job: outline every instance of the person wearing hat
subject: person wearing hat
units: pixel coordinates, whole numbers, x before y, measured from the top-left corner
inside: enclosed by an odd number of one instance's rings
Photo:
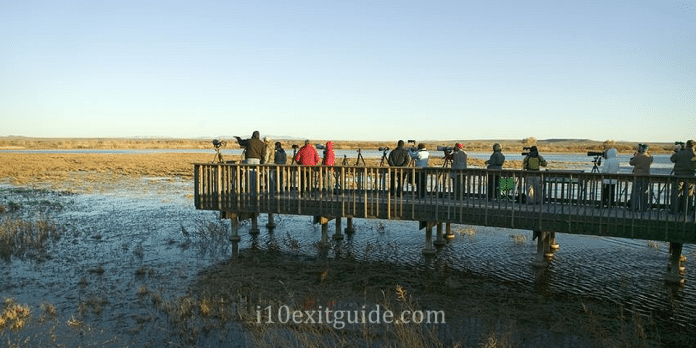
[[[487,166],[487,169],[501,170],[503,165],[505,161],[505,157],[502,153],[502,148],[500,144],[496,143],[493,146],[493,152],[488,160],[484,162]],[[488,193],[487,191],[488,198],[497,198],[500,193],[500,174],[489,174],[488,177]]]
[[[538,149],[536,146],[532,146],[523,161],[523,169],[529,172],[525,176],[525,184],[526,204],[535,204],[542,203],[543,200],[543,196],[541,180],[541,176],[537,174],[540,170],[540,167],[546,167],[548,162],[538,153]]]
[[[465,183],[466,177],[465,173],[460,172],[459,170],[467,169],[467,153],[461,149],[463,149],[463,145],[460,143],[456,143],[453,150],[452,157],[452,172],[449,174],[453,181],[453,187],[455,199],[460,199],[464,196],[465,190]]]
[[[648,152],[648,144],[639,144],[636,152],[633,157],[629,159],[629,164],[634,167],[633,172],[636,176],[634,180],[631,198],[632,207],[634,210],[643,211],[647,210],[650,191],[649,177],[643,177],[643,175],[650,175],[650,167],[653,162],[653,157]]]
[[[687,206],[693,207],[692,198],[694,194],[694,186],[689,179],[695,177],[696,167],[696,156],[694,153],[695,140],[688,140],[683,149],[675,150],[670,159],[674,164],[673,175],[681,178],[676,180],[673,184],[671,192],[672,196],[672,213],[684,212]]]

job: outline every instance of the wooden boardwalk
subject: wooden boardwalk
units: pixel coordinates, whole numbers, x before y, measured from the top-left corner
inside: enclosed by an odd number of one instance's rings
[[[696,244],[696,216],[693,197],[688,195],[689,188],[694,189],[695,179],[661,175],[639,176],[628,174],[607,175],[574,171],[544,171],[535,173],[541,183],[541,198],[537,204],[527,203],[525,183],[531,173],[517,170],[490,171],[483,169],[452,170],[448,168],[428,168],[352,167],[348,166],[320,167],[228,164],[196,164],[194,168],[195,191],[194,196],[196,209],[217,210],[229,217],[254,217],[261,213],[315,216],[318,222],[344,218],[365,218],[418,221],[426,230],[426,251],[430,248],[430,228],[439,224],[463,224],[532,230],[539,239],[539,264],[553,246],[555,232],[662,241],[671,242],[672,259],[680,259],[682,244]],[[603,185],[613,183],[613,202],[602,202]],[[632,192],[639,187],[643,187],[643,194]],[[418,192],[419,182],[426,192]]]

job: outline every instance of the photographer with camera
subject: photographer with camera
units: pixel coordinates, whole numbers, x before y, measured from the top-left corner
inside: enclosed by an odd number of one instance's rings
[[[404,148],[405,144],[403,140],[399,140],[396,148],[391,151],[388,156],[388,163],[390,167],[407,167],[410,161],[410,156],[408,151]],[[392,195],[396,195],[401,196],[403,192],[403,182],[404,178],[403,173],[399,170],[393,170],[390,179],[390,191]]]
[[[452,156],[452,171],[450,175],[453,181],[453,188],[455,196],[455,199],[461,199],[464,195],[466,178],[464,174],[457,171],[467,169],[467,153],[463,151],[463,145],[460,143],[456,143],[453,149]]]
[[[648,201],[650,193],[651,192],[649,178],[645,177],[636,177],[634,181],[633,188],[631,195],[632,209],[639,211],[646,211],[648,208]],[[653,157],[648,152],[649,145],[645,144],[638,144],[637,150],[629,161],[629,164],[634,167],[632,172],[636,175],[650,175],[650,167],[653,162]]]
[[[415,180],[416,186],[417,191],[420,198],[424,198],[426,194],[427,186],[427,175],[424,170],[428,165],[429,157],[429,153],[423,143],[419,143],[416,151],[410,151],[410,157],[414,159],[416,168],[421,168],[422,170],[416,174]]]
[[[531,146],[526,156],[523,161],[523,169],[529,172],[529,174],[525,175],[525,184],[526,204],[537,204],[543,202],[543,194],[541,180],[541,176],[537,174],[540,170],[540,167],[547,167],[547,162],[538,152],[538,148],[535,146]]]
[[[500,144],[496,143],[493,146],[493,152],[488,160],[484,162],[487,166],[487,169],[501,170],[503,165],[505,161],[505,157],[502,153],[502,148]],[[500,189],[500,174],[488,174],[488,190],[487,194],[488,198],[498,198]]]
[[[235,137],[239,145],[244,148],[244,164],[260,164],[265,157],[266,151],[266,146],[260,139],[260,135],[259,131],[254,131],[250,139],[242,139],[236,135]]]
[[[671,192],[672,196],[672,213],[684,212],[688,206],[693,207],[694,186],[687,178],[694,178],[696,169],[696,156],[694,152],[695,140],[688,140],[682,149],[675,146],[675,151],[670,158],[671,162],[674,163],[673,175],[679,177],[684,177],[684,179],[679,179],[673,184]],[[677,142],[674,145],[681,144]]]

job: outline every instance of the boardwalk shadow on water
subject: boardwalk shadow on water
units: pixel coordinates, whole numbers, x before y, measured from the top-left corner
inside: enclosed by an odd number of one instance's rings
[[[61,228],[62,237],[49,243],[43,252],[14,257],[3,263],[0,297],[14,299],[0,304],[0,314],[6,315],[19,304],[31,308],[22,328],[0,327],[0,341],[30,346],[294,346],[399,347],[418,346],[507,347],[568,346],[686,346],[694,344],[696,280],[687,272],[687,285],[681,289],[667,286],[660,280],[666,266],[667,244],[648,245],[629,240],[560,234],[556,237],[561,246],[549,267],[541,271],[530,266],[536,248],[529,231],[455,226],[455,238],[432,257],[422,256],[423,234],[413,222],[355,219],[355,233],[325,249],[319,245],[321,230],[307,217],[277,215],[275,232],[249,236],[250,224],[241,224],[241,240],[236,249],[227,241],[230,233],[229,220],[218,220],[215,212],[195,211],[190,201],[190,187],[165,182],[155,188],[152,195],[114,194],[65,195],[42,191],[3,191],[1,204],[7,208],[12,201],[18,209],[2,213],[31,220],[40,212]],[[366,321],[377,307],[397,313],[408,311],[426,314],[443,311],[445,323],[404,324],[382,323],[350,324],[365,311]],[[290,323],[291,319],[279,317],[269,324],[267,314],[287,316],[297,311],[317,311],[333,310],[332,323]],[[343,311],[346,326],[337,328],[335,311]],[[684,248],[690,265],[695,249]]]

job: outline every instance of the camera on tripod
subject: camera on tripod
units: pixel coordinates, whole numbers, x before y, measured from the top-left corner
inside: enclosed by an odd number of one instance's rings
[[[296,149],[295,150],[299,148],[299,145],[295,144],[292,144],[292,149]]]
[[[213,146],[217,149],[221,148],[219,147],[223,147],[227,144],[225,143],[227,142],[216,139],[213,139],[212,142]]]
[[[227,142],[216,139],[213,139],[211,143],[212,143],[216,152],[215,157],[213,161],[213,163],[224,163],[224,161],[221,152],[221,147],[225,147],[226,143]]]
[[[605,152],[603,151],[588,151],[586,156],[605,157]]]
[[[521,154],[522,156],[526,156],[529,155],[531,148],[530,146],[524,146],[523,148],[523,152]]]
[[[322,144],[318,143],[317,145],[316,143],[316,148],[320,150],[324,150],[327,148]]]
[[[378,151],[385,152],[390,150],[390,148],[388,147],[380,147],[379,146]]]

